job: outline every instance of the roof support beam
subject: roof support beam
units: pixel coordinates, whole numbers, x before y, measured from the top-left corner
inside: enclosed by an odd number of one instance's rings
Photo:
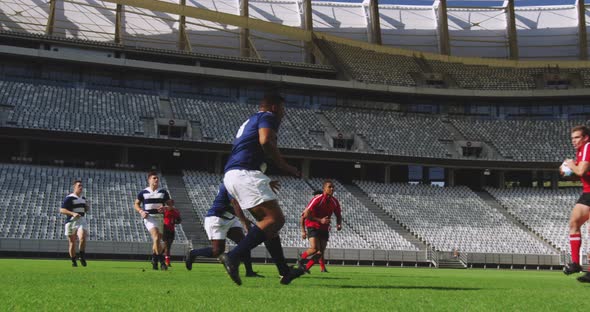
[[[115,27],[115,37],[114,39],[116,44],[123,44],[123,22],[124,6],[121,4],[117,4],[116,8]]]
[[[451,51],[450,46],[450,39],[448,25],[447,4],[446,0],[439,0],[437,11],[437,21],[439,40],[439,49],[441,54],[446,55],[450,55]]]
[[[576,4],[578,12],[578,24],[579,32],[578,30],[579,42],[579,54],[580,60],[588,60],[588,49],[587,34],[586,23],[585,12],[586,10],[584,0],[576,0]]]
[[[382,45],[382,40],[380,22],[380,17],[378,5],[379,5],[378,0],[369,0],[369,11],[371,27],[370,26],[371,32],[371,43]]]
[[[50,0],[49,14],[46,26],[46,35],[53,35],[55,20],[56,2],[59,0]]]
[[[192,48],[186,30],[186,16],[182,15],[180,15],[179,22],[179,30],[178,49],[182,51],[192,51]],[[186,0],[180,0],[180,5],[182,6],[186,6]]]
[[[303,0],[303,13],[304,17],[303,26],[304,30],[311,32],[313,31],[312,5],[311,0]],[[313,44],[311,40],[309,41],[304,41],[304,63],[315,63],[315,58],[313,54]]]
[[[506,16],[507,22],[507,29],[509,45],[509,58],[512,60],[519,60],[519,53],[517,36],[514,3],[516,2],[513,0],[507,0]]]
[[[250,31],[248,27],[240,27],[239,37],[240,47],[240,56],[245,57],[249,57],[252,55],[250,47],[251,49]],[[248,18],[249,16],[249,0],[239,0],[239,4],[240,16]]]

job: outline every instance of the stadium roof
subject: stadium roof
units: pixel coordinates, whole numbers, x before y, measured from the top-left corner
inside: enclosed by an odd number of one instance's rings
[[[448,46],[450,55],[507,59],[511,57],[511,39],[516,36],[520,60],[578,60],[583,57],[579,21],[579,11],[575,0],[515,0],[515,12],[512,20],[509,16],[505,1],[473,0],[447,0]],[[427,0],[381,0],[379,12],[382,44],[419,52],[441,53],[441,39],[440,12],[436,10],[439,1]],[[280,34],[275,31],[270,34],[254,27],[250,32],[250,41],[258,56],[264,59],[303,62],[304,49],[301,37],[289,36],[287,27],[301,29],[303,22],[301,0],[249,0],[249,15],[251,19],[283,25],[286,32]],[[55,9],[55,23],[51,35],[108,42],[115,42],[116,22],[116,1],[78,0],[58,0]],[[121,42],[126,45],[171,49],[179,49],[179,15],[125,5],[121,29]],[[312,1],[313,30],[361,42],[371,41],[370,16],[367,6],[368,0],[344,0],[340,1]],[[205,20],[186,17],[186,34],[189,48],[196,52],[235,56],[239,55],[239,27],[221,23],[211,19]],[[1,0],[0,5],[0,29],[19,32],[46,33],[49,18],[50,2],[38,0]],[[234,16],[240,15],[239,0],[187,0],[186,5]],[[515,24],[515,36],[508,30],[511,19]],[[177,3],[181,0],[164,0],[168,3]]]

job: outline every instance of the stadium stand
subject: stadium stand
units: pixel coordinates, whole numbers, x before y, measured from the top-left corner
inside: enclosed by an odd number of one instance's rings
[[[568,188],[556,190],[529,188],[510,188],[506,189],[486,188],[486,190],[496,198],[510,213],[536,233],[542,237],[548,240],[563,251],[569,251],[569,245],[568,234],[569,232],[569,218],[572,207],[580,195],[580,189],[574,188]],[[586,238],[587,235],[587,225],[584,224],[581,231]],[[585,238],[582,243],[587,247],[587,241]]]
[[[378,52],[349,45],[326,40],[317,40],[319,46],[329,50],[353,79],[364,82],[400,86],[417,86],[416,80],[412,74],[431,73],[437,73],[449,76],[458,88],[481,90],[529,90],[537,88],[536,78],[544,74],[551,74],[556,72],[578,74],[582,77],[583,87],[590,87],[588,73],[590,69],[581,67],[574,69],[539,67],[522,68],[518,67],[506,67],[482,65],[473,65],[455,62],[433,60],[418,56],[419,52],[414,57],[389,53]]]
[[[447,187],[443,188],[434,186],[399,184],[385,184],[363,181],[354,182],[365,191],[373,201],[402,223],[412,232],[437,250],[450,251],[457,249],[464,252],[499,253],[550,254],[555,253],[534,238],[528,233],[512,225],[506,219],[504,215],[490,207],[467,187]]]
[[[0,102],[4,107],[5,117],[0,119],[4,127],[11,127],[125,136],[151,137],[157,135],[144,130],[146,121],[164,117],[159,105],[160,99],[158,95],[124,89],[113,91],[101,89],[80,88],[59,84],[0,80]],[[453,137],[439,115],[428,115],[356,108],[328,107],[318,110],[290,107],[282,122],[279,134],[280,147],[299,149],[324,149],[335,150],[324,138],[341,133],[356,135],[369,144],[370,148],[359,152],[372,152],[403,156],[438,158],[452,158],[454,154],[440,141],[453,142]],[[485,159],[498,159],[510,161],[530,161],[534,162],[559,161],[569,155],[571,149],[567,133],[575,125],[587,122],[583,120],[529,120],[525,119],[487,120],[463,117],[453,117],[447,119],[467,140],[484,142],[499,152],[494,157],[487,155]],[[257,110],[257,105],[239,103],[233,98],[196,95],[189,97],[169,97],[173,118],[196,122],[202,134],[202,140],[228,144],[233,141],[236,130],[246,118]]]
[[[141,172],[34,166],[25,165],[0,164],[0,188],[6,192],[5,204],[0,211],[0,237],[8,238],[58,240],[64,239],[64,217],[59,214],[59,209],[66,195],[71,193],[73,179],[81,179],[84,186],[84,195],[91,205],[90,211],[87,217],[89,228],[89,239],[99,241],[140,242],[150,242],[151,239],[142,222],[132,207],[138,192],[146,187],[145,173]],[[186,236],[181,225],[177,225],[177,241],[187,241]],[[161,184],[166,187],[166,179],[162,177]]]
[[[448,139],[452,136],[443,126],[439,118],[419,115],[404,115],[393,112],[376,111],[339,108],[323,112],[339,131],[344,132],[349,131],[363,136],[375,151],[383,151],[399,155],[425,157],[431,157],[448,158],[448,152],[438,139]]]
[[[486,142],[492,144],[504,158],[519,161],[561,161],[573,154],[568,135],[570,129],[576,125],[586,123],[582,120],[555,120],[551,121],[543,120],[488,120],[466,119],[452,118],[451,121],[468,140]]]
[[[139,93],[126,93],[43,84],[8,81],[0,81],[0,103],[14,107],[9,111],[5,126],[14,127],[44,129],[59,131],[67,131],[131,136],[144,135],[141,117],[160,117],[158,105],[159,98],[154,95]]]

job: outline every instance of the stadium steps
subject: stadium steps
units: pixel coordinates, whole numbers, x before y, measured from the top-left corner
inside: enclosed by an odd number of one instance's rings
[[[171,103],[169,99],[160,98],[159,105],[161,117],[162,115],[164,118],[173,119],[174,119],[175,116],[174,116]]]
[[[201,222],[195,213],[184,183],[182,176],[178,175],[165,175],[166,182],[170,193],[175,202],[175,206],[180,212],[182,220],[182,227],[188,239],[192,244],[192,246],[202,246],[206,241],[208,245],[208,238]]]
[[[552,250],[558,255],[561,251],[554,245],[543,237],[537,233],[536,233],[521,220],[515,216],[508,212],[507,208],[500,204],[491,194],[484,190],[478,190],[472,189],[472,191],[480,197],[487,205],[503,214],[507,219],[510,222],[516,226],[529,233],[536,239]]]
[[[443,259],[438,261],[438,268],[457,269],[466,269],[467,267],[465,264],[458,259],[454,259],[450,258],[452,259]]]
[[[452,144],[444,144],[448,149],[452,148],[453,157],[458,158],[462,158],[461,147],[456,144],[457,141],[476,141],[474,140],[469,140],[448,118],[443,118],[442,123],[448,132],[450,133],[453,140]],[[504,158],[499,152],[497,148],[492,144],[488,142],[480,141],[482,145],[484,150],[484,154],[487,155],[487,158],[494,159],[500,159]]]
[[[408,241],[413,245],[420,250],[426,250],[427,246],[420,240],[406,229],[394,219],[389,215],[380,207],[374,203],[362,189],[355,185],[351,184],[343,184],[343,186],[365,206],[372,213],[380,219],[392,229],[397,232],[401,236]]]

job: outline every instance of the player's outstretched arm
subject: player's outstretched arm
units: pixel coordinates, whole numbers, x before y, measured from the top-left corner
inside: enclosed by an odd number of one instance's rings
[[[288,164],[283,158],[278,148],[277,144],[277,140],[276,133],[273,129],[269,128],[259,128],[259,142],[264,152],[265,156],[273,160],[274,164],[279,168],[284,171],[292,175],[296,176],[300,176],[299,171],[295,167]]]

